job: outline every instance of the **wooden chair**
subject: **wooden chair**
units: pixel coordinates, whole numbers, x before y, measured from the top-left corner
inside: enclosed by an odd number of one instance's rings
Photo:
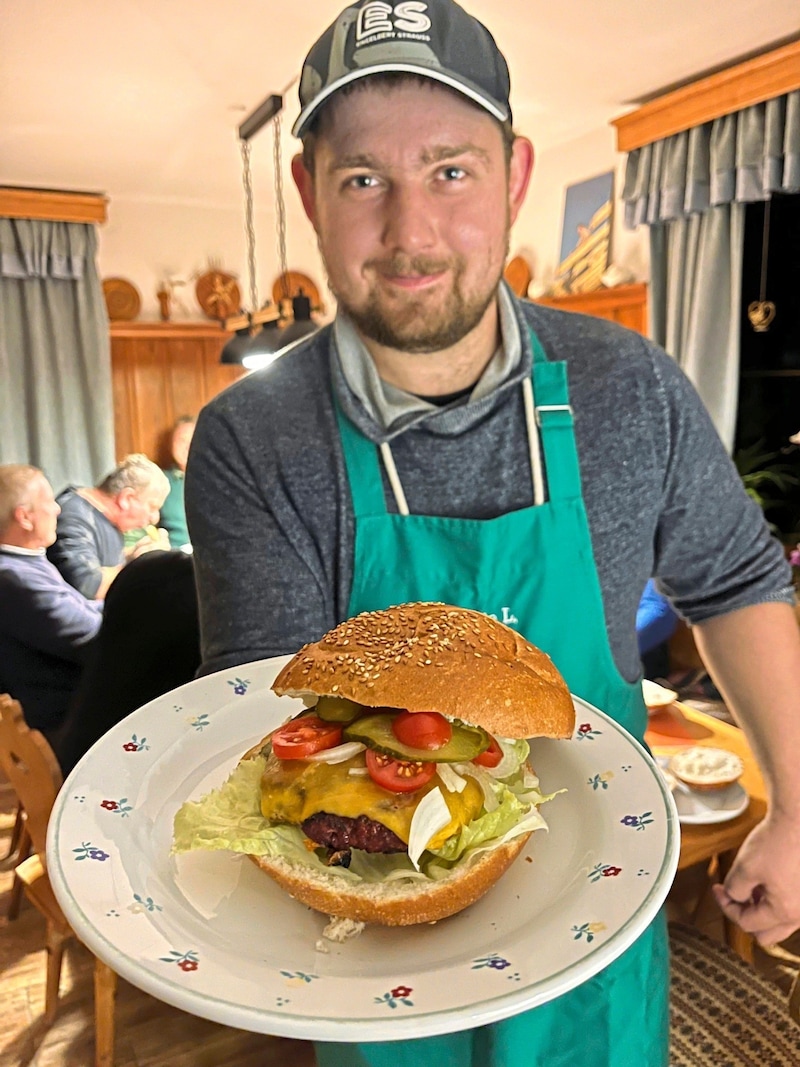
[[[49,744],[39,732],[27,728],[20,703],[3,693],[0,697],[0,765],[15,791],[24,816],[24,833],[29,837],[31,854],[14,868],[26,895],[43,916],[47,924],[46,942],[47,956],[45,1020],[51,1022],[57,1010],[64,942],[75,935],[58,904],[47,874],[45,856],[47,824],[57,794],[62,784],[61,770]],[[116,974],[102,961],[95,957],[95,1067],[113,1067],[114,1023],[114,1006],[116,991]]]

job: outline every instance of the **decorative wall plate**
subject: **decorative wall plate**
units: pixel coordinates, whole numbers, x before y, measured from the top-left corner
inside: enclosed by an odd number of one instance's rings
[[[131,282],[119,277],[110,277],[102,280],[102,285],[108,316],[111,321],[133,321],[139,313],[141,306],[141,298],[137,289]]]
[[[234,276],[218,269],[212,269],[200,275],[196,282],[195,289],[196,298],[204,313],[209,317],[216,320],[223,320],[237,313],[241,306],[241,292],[238,284]]]
[[[279,308],[284,297],[292,298],[298,295],[303,295],[311,301],[311,310],[321,310],[321,303],[319,290],[312,280],[306,275],[295,271],[286,271],[286,293],[284,287],[283,278],[280,274],[275,280],[272,287],[272,300]]]
[[[534,833],[517,860],[485,897],[463,912],[435,924],[400,928],[368,927],[355,939],[318,948],[326,918],[292,899],[245,857],[225,852],[170,853],[174,814],[185,800],[201,796],[224,781],[245,751],[296,710],[295,701],[274,696],[269,687],[289,656],[242,665],[195,680],[147,704],[111,729],[76,766],[57,798],[49,825],[47,862],[53,888],[78,937],[121,976],[164,1001],[196,1015],[239,1028],[281,1036],[338,1041],[392,1040],[461,1030],[495,1021],[545,1002],[579,985],[616,959],[655,918],[673,880],[679,853],[678,817],[668,786],[647,752],[606,714],[576,698],[576,729],[572,741],[533,740],[532,761],[545,791],[567,789],[543,807],[550,831]]]

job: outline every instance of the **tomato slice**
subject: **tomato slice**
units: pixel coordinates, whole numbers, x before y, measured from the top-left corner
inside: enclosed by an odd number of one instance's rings
[[[392,730],[396,738],[403,744],[413,748],[428,750],[434,750],[442,747],[450,741],[453,733],[451,724],[442,714],[434,712],[414,712],[403,711],[392,720]]]
[[[301,715],[278,728],[273,734],[271,740],[274,753],[279,759],[302,759],[322,750],[333,747],[341,743],[342,727],[340,723],[322,721],[317,715]]]
[[[501,761],[503,757],[503,751],[495,738],[490,735],[490,744],[488,748],[473,759],[476,764],[488,767],[496,767]]]
[[[365,755],[367,769],[371,778],[376,784],[389,791],[400,793],[413,792],[429,782],[436,772],[435,762],[405,761],[397,760],[367,748]]]

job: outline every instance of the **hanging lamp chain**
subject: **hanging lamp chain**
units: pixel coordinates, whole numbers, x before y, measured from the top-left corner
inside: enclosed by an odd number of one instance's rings
[[[282,156],[281,143],[282,111],[273,118],[273,148],[274,182],[276,209],[276,222],[282,289],[284,300],[289,298],[288,274],[286,248],[286,214],[283,187]]]
[[[240,142],[243,164],[243,183],[245,195],[245,221],[248,256],[248,265],[251,315],[258,310],[258,302],[256,278],[256,263],[255,234],[253,214],[253,198],[252,179],[250,161],[250,142],[241,138]]]

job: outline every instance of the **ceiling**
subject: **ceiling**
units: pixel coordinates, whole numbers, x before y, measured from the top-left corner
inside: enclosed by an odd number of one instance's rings
[[[343,0],[110,0],[0,0],[0,183],[104,192],[113,198],[229,207],[241,197],[240,161],[235,127],[267,94],[282,92],[294,81],[307,48],[344,5]],[[648,96],[800,35],[799,0],[726,0],[718,4],[691,0],[466,0],[466,7],[489,25],[510,63],[515,127],[532,137],[540,153],[594,130]],[[286,127],[297,114],[296,84],[286,94]],[[269,137],[253,140],[253,153],[269,160]]]

